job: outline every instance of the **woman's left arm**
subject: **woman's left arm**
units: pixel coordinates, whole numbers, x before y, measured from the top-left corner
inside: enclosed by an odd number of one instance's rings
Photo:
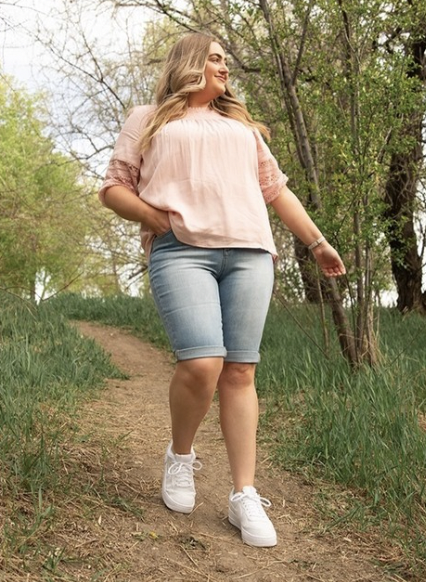
[[[297,237],[305,244],[309,246],[323,238],[322,234],[318,228],[309,216],[302,204],[292,191],[285,185],[281,190],[279,195],[270,203],[282,221],[290,230]],[[324,239],[311,249],[320,268],[326,277],[334,277],[342,275],[346,272],[343,262],[336,250]]]

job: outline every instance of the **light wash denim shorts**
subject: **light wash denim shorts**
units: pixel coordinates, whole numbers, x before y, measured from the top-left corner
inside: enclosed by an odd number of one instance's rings
[[[157,308],[166,330],[173,350],[178,361],[207,357],[222,357],[229,362],[256,363],[260,360],[259,349],[272,292],[274,275],[272,255],[264,250],[237,248],[203,248],[186,245],[177,240],[174,233],[170,231],[154,239],[149,264],[149,273],[151,288]]]

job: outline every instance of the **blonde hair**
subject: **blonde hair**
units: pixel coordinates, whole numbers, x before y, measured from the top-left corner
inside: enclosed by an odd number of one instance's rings
[[[184,117],[188,107],[188,98],[191,93],[201,91],[205,86],[204,70],[208,59],[211,42],[217,42],[215,38],[209,35],[201,33],[190,33],[175,43],[168,55],[156,88],[156,107],[147,126],[143,131],[140,142],[140,148],[142,152],[149,148],[154,137],[168,122]],[[269,132],[266,126],[253,120],[244,104],[238,100],[227,83],[225,93],[219,96],[210,103],[210,108],[225,116],[239,121],[252,128],[259,130],[265,137],[269,138]]]

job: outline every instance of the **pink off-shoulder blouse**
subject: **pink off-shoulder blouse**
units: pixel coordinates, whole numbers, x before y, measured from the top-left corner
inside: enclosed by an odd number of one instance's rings
[[[177,239],[186,244],[201,247],[216,248],[231,247],[264,249],[276,257],[276,250],[271,231],[266,204],[274,200],[287,181],[287,177],[281,172],[275,159],[258,131],[247,127],[241,122],[225,117],[210,109],[200,108],[189,108],[184,118],[169,122],[154,138],[149,149],[142,156],[139,149],[140,135],[155,107],[151,106],[138,106],[131,111],[117,139],[99,195],[102,203],[106,189],[115,185],[125,186],[150,205],[168,212],[172,229]],[[155,234],[142,228],[141,233],[142,245],[148,257]]]

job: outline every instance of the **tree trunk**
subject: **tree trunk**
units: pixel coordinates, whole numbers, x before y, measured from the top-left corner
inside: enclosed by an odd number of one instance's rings
[[[414,227],[414,205],[418,184],[418,178],[419,154],[421,157],[421,148],[420,142],[406,154],[393,154],[386,186],[385,198],[387,205],[385,216],[392,221],[387,231],[388,241],[390,246],[392,271],[397,289],[397,307],[399,311],[403,312],[416,310],[426,314],[426,300],[425,295],[422,291],[422,260],[417,247],[417,238]]]
[[[314,159],[313,150],[309,138],[304,115],[296,90],[296,75],[292,74],[290,65],[277,39],[273,25],[267,0],[260,0],[260,6],[269,29],[271,44],[276,60],[283,97],[287,107],[293,134],[296,144],[300,162],[306,173],[308,183],[311,187],[309,204],[316,210],[321,209],[321,203],[318,174]],[[351,365],[359,364],[354,337],[344,309],[342,299],[336,281],[330,278],[328,287],[333,318],[342,352]],[[302,277],[308,277],[308,273],[302,271]]]
[[[295,256],[298,263],[303,284],[303,287],[306,301],[313,304],[319,304],[322,300],[320,289],[318,282],[318,276],[313,267],[313,263],[311,255],[307,248],[299,239],[295,238],[294,241]]]
[[[406,151],[393,153],[391,159],[388,178],[385,191],[385,200],[388,206],[384,216],[391,221],[387,233],[391,253],[391,263],[398,294],[397,308],[402,312],[415,310],[426,314],[426,294],[422,292],[422,258],[418,251],[417,238],[414,226],[414,207],[419,184],[420,171],[423,159],[422,144],[422,129],[423,116],[415,112],[404,126],[401,139],[412,138],[413,145]],[[408,49],[414,63],[406,73],[409,78],[417,77],[425,86],[426,82],[426,65],[425,61],[426,37],[423,33],[423,37],[411,43]]]

